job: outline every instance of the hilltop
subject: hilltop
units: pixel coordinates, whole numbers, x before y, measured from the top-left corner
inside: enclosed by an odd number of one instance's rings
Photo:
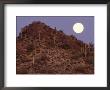
[[[19,34],[16,39],[16,73],[19,74],[93,74],[94,72],[94,45],[90,43],[90,44],[85,43],[82,41],[77,39],[75,36],[71,35],[70,36],[65,34],[62,30],[57,30],[57,28],[52,28],[44,23],[43,23],[39,21],[36,21],[22,28],[20,33]]]

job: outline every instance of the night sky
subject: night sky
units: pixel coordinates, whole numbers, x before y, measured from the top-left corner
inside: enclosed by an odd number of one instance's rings
[[[73,35],[72,34],[77,37],[77,39],[84,41],[82,42],[90,43],[90,42],[94,43],[94,16],[18,16],[16,17],[17,27],[16,25],[17,32],[17,36],[18,36],[20,31],[22,30],[20,29],[27,25],[32,23],[34,21],[40,21],[48,25],[53,28],[55,27],[59,30],[62,30],[65,34],[69,35]],[[84,27],[84,31],[83,32],[79,34],[74,32],[73,29],[73,25],[76,23],[82,23]]]

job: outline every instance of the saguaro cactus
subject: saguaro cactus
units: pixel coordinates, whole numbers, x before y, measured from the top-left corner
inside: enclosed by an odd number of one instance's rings
[[[39,30],[39,41],[40,43],[41,32]]]
[[[35,56],[33,54],[33,58],[32,62],[33,60],[33,66],[35,62]]]
[[[21,33],[20,38],[23,38],[23,33],[22,35],[23,29],[22,27],[21,31],[20,35]]]
[[[33,53],[33,60],[32,58],[33,62],[33,66],[35,62],[36,51],[36,47],[35,44],[36,40],[34,30],[33,33],[33,44],[34,48]]]
[[[35,61],[36,51],[35,44],[34,45],[33,56],[33,66]],[[32,41],[35,43],[34,40]]]
[[[90,52],[90,43],[88,46],[88,52]]]
[[[20,38],[22,39],[22,31],[20,34]]]
[[[83,42],[81,45],[81,53],[84,53],[85,52],[85,48]]]
[[[56,26],[55,29],[56,31]]]
[[[87,57],[87,46],[88,45],[84,44],[85,47],[83,48],[85,48],[84,53],[85,53],[85,57]]]
[[[53,38],[54,40],[54,46],[56,42],[56,39],[55,34]]]
[[[53,39],[55,47],[56,47],[56,31],[55,33]],[[56,26],[55,29],[56,30]]]
[[[81,53],[83,53],[83,44],[81,44],[80,50],[81,48]]]
[[[81,53],[84,53],[84,57],[87,57],[87,45],[85,44],[81,44]]]
[[[41,32],[39,30],[38,35],[38,39],[36,40],[36,34],[33,32],[33,38],[34,36],[33,41],[34,47],[33,60],[33,64],[34,66],[36,55],[37,54],[36,51],[37,50],[36,45],[39,47],[40,45],[41,36]],[[39,53],[41,53],[40,49],[39,49]],[[37,45],[36,42],[36,41],[37,41]],[[38,44],[38,42],[39,42],[39,43]]]

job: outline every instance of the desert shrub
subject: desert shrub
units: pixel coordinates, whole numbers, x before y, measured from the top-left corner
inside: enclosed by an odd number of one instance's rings
[[[71,38],[76,39],[74,35],[70,35]]]
[[[16,73],[19,74],[27,74],[28,72],[27,68],[23,67],[20,67],[16,69]]]
[[[49,47],[55,47],[54,43],[51,41],[49,42],[48,43]]]
[[[17,50],[16,53],[16,58],[19,58],[20,56],[20,52],[19,54]]]
[[[92,64],[93,66],[94,62],[94,57],[93,56],[89,56],[87,59],[87,63],[90,64]]]
[[[32,67],[31,66],[28,70],[28,74],[31,74],[35,73],[35,69]]]
[[[36,63],[36,64],[41,65],[45,65],[46,63],[47,58],[48,59],[45,53],[44,53],[42,54],[41,54],[35,58],[36,60],[35,59]]]
[[[27,46],[27,52],[32,52],[34,48],[35,47],[31,44]]]
[[[60,46],[62,49],[71,49],[71,48],[68,44],[64,44]]]
[[[61,31],[60,29],[59,32],[63,33],[62,29]]]
[[[84,55],[80,52],[74,52],[76,53],[72,53],[72,55],[71,59],[77,59],[82,57]]]
[[[20,38],[21,40],[20,35],[16,37],[16,40],[20,40]]]
[[[78,64],[76,64],[75,68],[75,72],[79,74],[80,72],[80,74],[84,74],[88,73],[88,66],[86,64],[82,63]]]

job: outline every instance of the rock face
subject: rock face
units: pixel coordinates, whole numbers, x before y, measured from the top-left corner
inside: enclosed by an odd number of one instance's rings
[[[92,44],[87,44],[79,40],[74,36],[73,35],[69,36],[64,33],[60,30],[57,30],[56,27],[54,29],[43,23],[39,21],[35,22],[32,22],[34,23],[28,25],[21,29],[21,31],[17,37],[16,40],[16,74],[94,74],[94,45]]]

